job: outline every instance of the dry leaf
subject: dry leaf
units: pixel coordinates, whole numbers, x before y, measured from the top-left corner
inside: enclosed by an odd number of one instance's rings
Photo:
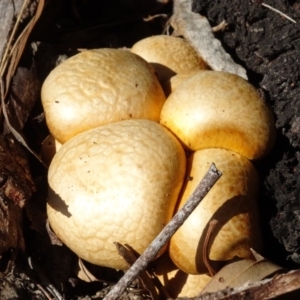
[[[63,243],[62,242],[56,235],[52,230],[49,223],[48,218],[46,221],[46,230],[51,243],[51,245],[63,246]],[[33,226],[35,221],[33,218],[32,220]]]
[[[78,269],[77,274],[78,278],[86,282],[100,281],[87,269],[83,262],[79,257],[78,260]]]
[[[284,269],[267,260],[263,258],[259,260],[245,259],[236,261],[229,264],[222,268],[212,279],[206,286],[203,290],[201,294],[215,292],[230,287],[232,288],[239,287],[253,283],[274,275],[274,274],[285,271]]]
[[[205,17],[191,11],[192,4],[192,0],[174,0],[174,13],[170,20],[171,26],[187,40],[204,60],[213,70],[227,72],[235,74],[247,79],[246,70],[241,66],[235,63],[230,56],[223,48],[219,40],[215,38],[211,27],[208,21]]]

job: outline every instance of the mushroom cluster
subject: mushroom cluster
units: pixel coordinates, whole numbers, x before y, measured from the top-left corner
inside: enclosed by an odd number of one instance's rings
[[[53,139],[63,144],[55,155],[50,165],[48,177],[49,187],[47,211],[50,224],[57,236],[80,257],[95,264],[124,270],[129,267],[118,254],[114,242],[128,244],[141,254],[170,219],[176,210],[183,206],[212,162],[222,171],[223,175],[205,198],[171,239],[168,252],[173,262],[181,273],[202,276],[208,271],[204,259],[204,248],[212,265],[218,267],[218,262],[227,261],[235,257],[246,258],[251,256],[250,247],[259,251],[262,247],[257,210],[258,175],[251,161],[265,156],[272,148],[275,138],[275,128],[272,114],[255,89],[247,81],[236,75],[208,70],[207,66],[186,41],[180,38],[164,36],[155,36],[141,41],[134,45],[131,50],[109,49],[88,50],[66,60],[51,72],[42,87],[42,101],[48,126]],[[218,220],[217,224],[206,243],[209,226],[211,220]],[[206,282],[208,277],[195,277],[194,282]]]
[[[167,99],[162,109],[160,122],[172,131],[187,149],[191,151],[187,166],[186,180],[178,204],[178,210],[182,207],[203,177],[209,166],[213,163],[223,172],[222,176],[208,194],[171,239],[169,249],[169,255],[176,266],[181,270],[189,274],[206,274],[208,270],[205,260],[205,252],[207,252],[211,267],[217,270],[222,262],[231,260],[236,257],[243,258],[251,257],[251,248],[261,252],[262,246],[257,205],[258,188],[259,184],[257,172],[250,160],[263,158],[271,149],[275,139],[275,127],[272,114],[257,92],[247,81],[236,75],[223,72],[205,71],[199,71],[191,74],[176,87]],[[209,233],[210,224],[213,220],[217,221],[216,227]],[[206,239],[209,234],[208,243]]]
[[[122,49],[96,49],[82,52],[66,60],[50,73],[43,84],[41,96],[47,123],[51,135],[43,144],[45,161],[50,161],[53,154],[59,148],[49,166],[48,178],[49,188],[47,204],[47,215],[52,228],[58,237],[79,256],[92,263],[117,269],[127,269],[128,265],[117,252],[114,242],[128,244],[139,253],[143,252],[151,242],[172,217],[183,181],[186,168],[186,157],[182,146],[172,133],[159,123],[160,113],[166,98],[158,80],[151,65],[138,55]]]

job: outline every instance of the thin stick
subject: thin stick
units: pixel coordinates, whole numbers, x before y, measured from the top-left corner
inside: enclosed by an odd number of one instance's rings
[[[53,299],[49,294],[42,286],[41,284],[37,284],[37,286],[48,300],[53,300]]]
[[[216,167],[213,163],[210,168],[202,180],[188,200],[183,207],[179,210],[168,224],[164,228],[160,233],[152,242],[140,257],[136,261],[131,267],[119,281],[105,297],[104,300],[114,300],[119,298],[123,292],[134,279],[138,276],[141,271],[145,270],[149,262],[153,260],[157,255],[163,246],[169,241],[172,236],[188,217],[206,195],[213,186],[221,176],[222,174]]]
[[[263,3],[261,3],[261,5],[267,8],[268,8],[273,11],[279,14],[284,17],[290,21],[294,23],[298,23],[296,21],[280,11],[267,4]]]

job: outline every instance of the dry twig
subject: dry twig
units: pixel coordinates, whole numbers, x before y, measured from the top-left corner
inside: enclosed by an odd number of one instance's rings
[[[139,274],[142,271],[147,267],[148,263],[154,259],[162,248],[169,240],[176,231],[183,223],[197,206],[221,176],[222,174],[216,167],[213,163],[212,165],[196,189],[185,204],[175,215],[172,219],[164,228],[160,233],[153,241],[144,252],[136,261],[109,293],[105,296],[104,300],[113,300],[118,299],[123,292],[126,288]]]

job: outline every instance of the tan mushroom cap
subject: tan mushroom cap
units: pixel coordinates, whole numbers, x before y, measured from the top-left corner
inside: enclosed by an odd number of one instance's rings
[[[272,113],[259,96],[255,88],[242,78],[236,75],[223,72],[211,71],[199,71],[197,74],[181,83],[173,93],[168,98],[165,103],[161,113],[161,124],[170,129],[182,142],[186,146],[194,151],[207,148],[223,148],[232,150],[250,159],[257,159],[262,157],[268,153],[274,144],[275,136],[275,126]]]
[[[62,146],[51,162],[48,175],[49,189],[47,211],[50,224],[57,236],[73,251],[80,257],[94,264],[119,269],[127,269],[128,265],[117,252],[114,242],[128,244],[141,254],[167,223],[171,219],[182,184],[185,171],[185,154],[182,147],[176,138],[166,129],[158,123],[147,120],[127,120],[89,130],[76,136]]]
[[[160,259],[157,265],[155,266],[154,273],[158,278],[170,296],[174,299],[181,297],[194,297],[198,296],[203,289],[208,283],[211,279],[210,275],[204,274],[200,274],[194,275],[185,273],[176,267],[166,252]]]
[[[247,258],[251,256],[250,247],[260,252],[261,248],[261,238],[259,226],[257,203],[257,197],[259,182],[258,175],[254,167],[250,161],[237,153],[223,149],[204,149],[195,152],[190,158],[187,173],[188,179],[181,199],[179,202],[179,208],[182,207],[202,179],[213,162],[223,174],[192,214],[188,218],[171,239],[170,244],[169,253],[171,258],[178,268],[189,274],[207,273],[207,269],[204,264],[203,257],[204,242],[210,221],[214,219],[218,221],[218,223],[211,235],[208,247],[209,259],[213,261],[226,261],[236,257]]]
[[[203,60],[186,40],[182,38],[164,35],[158,35],[146,38],[139,41],[131,47],[131,52],[132,52],[141,56],[153,66],[161,83],[165,82],[178,73],[199,69],[197,70],[209,68]]]
[[[152,68],[145,60],[129,51],[118,49],[108,49],[104,48],[82,52],[64,61],[49,74],[42,87],[41,95],[47,124],[55,139],[62,143],[79,133],[92,128],[126,119],[147,119],[159,122],[159,115],[165,99],[164,93],[156,77]]]

